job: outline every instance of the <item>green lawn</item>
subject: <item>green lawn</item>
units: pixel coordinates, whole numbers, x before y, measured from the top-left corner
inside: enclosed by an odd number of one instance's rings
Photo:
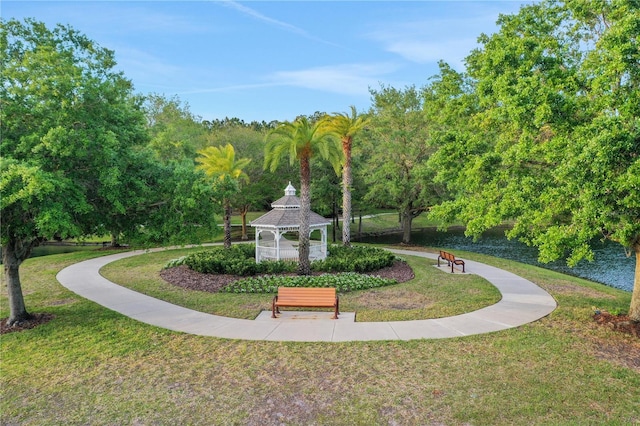
[[[31,259],[22,266],[24,292],[29,311],[55,313],[56,319],[35,329],[1,336],[0,405],[1,424],[39,425],[86,424],[184,424],[389,425],[456,424],[493,425],[531,424],[620,425],[640,424],[640,341],[593,324],[591,306],[627,311],[631,294],[535,267],[468,253],[463,256],[504,268],[538,283],[557,299],[560,307],[545,319],[517,328],[490,334],[442,340],[334,343],[251,342],[185,335],[142,324],[89,302],[64,289],[54,280],[58,270],[81,259],[102,254],[95,252],[79,252]],[[7,316],[6,290],[0,297],[0,316]],[[199,303],[200,293],[182,296],[187,303]]]

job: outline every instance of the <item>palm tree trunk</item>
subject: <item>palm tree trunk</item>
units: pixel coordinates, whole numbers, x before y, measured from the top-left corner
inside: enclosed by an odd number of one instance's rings
[[[352,181],[351,158],[351,138],[346,138],[342,140],[343,151],[345,159],[343,170],[343,215],[342,236],[343,246],[349,247],[350,245],[351,208],[351,193]]]
[[[231,248],[231,222],[232,208],[229,199],[225,199],[224,202],[224,248]]]
[[[310,160],[309,156],[302,155],[300,161],[301,196],[300,222],[299,233],[299,243],[298,254],[299,258],[298,275],[311,275],[310,252],[310,226],[309,222],[310,218],[310,178],[311,174],[310,169]]]

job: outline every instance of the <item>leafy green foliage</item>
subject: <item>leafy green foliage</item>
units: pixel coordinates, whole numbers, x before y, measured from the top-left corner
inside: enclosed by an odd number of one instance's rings
[[[248,278],[237,281],[225,287],[223,291],[231,293],[277,293],[278,287],[318,287],[322,288],[333,287],[338,291],[344,293],[352,291],[376,288],[396,284],[396,280],[366,275],[350,272],[337,274],[325,274],[318,276],[294,276],[290,277],[278,275],[279,276],[264,276]]]
[[[197,184],[203,176],[195,172],[192,158],[167,161],[149,146],[150,136],[179,143],[174,136],[180,133],[184,139],[191,139],[180,132],[163,130],[159,116],[146,118],[142,98],[134,93],[133,85],[116,68],[115,53],[98,45],[70,27],[58,25],[51,29],[31,18],[21,22],[14,20],[0,20],[0,122],[2,137],[0,141],[1,158],[0,197],[3,254],[12,309],[11,321],[27,316],[22,300],[19,278],[19,266],[35,246],[46,240],[110,234],[114,243],[121,236],[131,242],[156,245],[160,243],[197,242],[196,236],[216,227],[212,213],[216,192]],[[151,133],[150,126],[158,125]]]
[[[185,265],[196,272],[215,274],[227,274],[245,276],[260,274],[270,274],[288,272],[294,272],[297,265],[293,262],[279,261],[255,263],[255,244],[240,244],[234,245],[227,249],[218,247],[204,251],[191,254],[178,259],[173,260],[166,265],[166,267],[172,267],[181,265]]]
[[[543,263],[564,258],[571,267],[583,259],[593,260],[593,242],[603,238],[618,242],[640,262],[640,190],[638,172],[640,168],[640,128],[638,118],[640,110],[640,47],[637,41],[640,28],[640,7],[637,1],[597,1],[576,0],[569,2],[545,1],[522,7],[517,14],[500,16],[498,33],[480,36],[480,46],[467,57],[467,74],[455,80],[445,68],[430,89],[431,98],[450,105],[439,110],[446,116],[439,120],[452,128],[458,121],[465,134],[450,133],[442,142],[442,154],[434,157],[433,166],[438,172],[435,180],[447,182],[452,198],[431,210],[433,218],[463,220],[467,234],[477,237],[486,230],[506,221],[514,225],[507,235],[539,248],[539,258]],[[640,321],[640,272],[637,268],[630,317]],[[471,89],[476,96],[467,96]]]
[[[23,301],[19,276],[19,264],[30,255],[31,249],[47,239],[76,237],[93,233],[100,227],[118,228],[125,227],[114,218],[124,220],[129,207],[139,205],[147,187],[145,177],[136,172],[138,150],[147,140],[140,98],[133,94],[133,86],[115,67],[114,52],[100,47],[73,29],[58,24],[53,30],[30,18],[24,22],[0,20],[0,111],[2,166],[0,183],[3,259],[10,297],[11,313],[10,323],[28,317]]]
[[[403,90],[382,86],[379,91],[371,90],[373,103],[370,129],[368,133],[370,158],[367,159],[367,166],[364,170],[364,180],[368,186],[366,197],[371,203],[376,203],[378,207],[391,207],[397,210],[400,215],[403,231],[403,243],[409,243],[411,236],[411,225],[414,218],[427,210],[429,206],[435,203],[435,188],[432,182],[432,177],[435,173],[427,161],[435,149],[430,136],[430,123],[426,121],[423,111],[424,97],[415,87],[409,87]]]
[[[217,189],[222,195],[224,230],[224,244],[225,248],[231,247],[231,219],[232,209],[231,200],[241,189],[241,182],[248,183],[250,178],[243,170],[252,160],[248,158],[236,159],[235,150],[232,144],[227,144],[223,147],[210,146],[198,151],[199,156],[195,159],[199,164],[196,169],[203,171],[210,179],[213,187]]]
[[[205,251],[195,253],[172,260],[166,264],[165,268],[185,265],[194,270],[203,273],[229,274],[242,276],[263,275],[263,276],[239,280],[228,286],[224,291],[235,293],[275,293],[278,286],[297,287],[334,287],[343,292],[380,287],[397,283],[394,280],[362,275],[392,265],[396,258],[393,253],[379,248],[362,246],[350,247],[334,245],[329,248],[330,254],[326,260],[312,263],[312,270],[326,272],[342,272],[338,274],[316,276],[307,275],[299,276],[276,276],[272,274],[293,273],[298,265],[294,262],[281,261],[255,262],[255,244],[239,244],[227,249],[218,247]]]
[[[281,159],[288,156],[291,165],[298,161],[300,165],[300,196],[301,206],[300,210],[299,247],[299,273],[308,276],[311,272],[311,263],[309,258],[310,244],[309,240],[310,228],[309,219],[311,210],[310,205],[311,161],[312,157],[320,157],[326,160],[333,166],[338,175],[343,157],[338,142],[333,135],[323,128],[323,118],[314,122],[305,117],[300,117],[293,122],[284,122],[268,133],[266,140],[264,168],[274,172],[278,169]]]
[[[336,245],[332,245],[329,249],[329,254],[326,259],[312,263],[312,269],[316,271],[333,272],[354,272],[363,273],[375,271],[392,265],[396,258],[394,254],[386,250],[373,247],[360,246],[348,247]]]
[[[206,126],[199,122],[199,118],[191,113],[188,105],[183,105],[176,96],[168,99],[163,96],[155,94],[146,95],[144,106],[150,138],[148,146],[154,153],[154,158],[163,163],[169,163],[173,161],[193,160],[196,156],[197,151],[205,147],[208,139]]]
[[[262,274],[270,274],[295,271],[296,263],[285,261],[268,261],[259,263],[255,263],[255,244],[239,244],[227,249],[218,247],[194,253],[171,261],[164,267],[168,268],[186,264],[192,270],[203,273],[231,274],[244,276]],[[323,272],[356,272],[361,273],[372,272],[392,265],[396,258],[393,253],[379,248],[362,246],[348,247],[333,244],[329,249],[329,254],[326,260],[313,262],[312,267],[314,271]]]

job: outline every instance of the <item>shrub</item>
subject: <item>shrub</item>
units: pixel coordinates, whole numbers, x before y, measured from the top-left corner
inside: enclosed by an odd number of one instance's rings
[[[396,280],[360,274],[352,272],[347,273],[331,274],[327,274],[316,276],[280,276],[269,275],[247,278],[239,280],[225,287],[222,291],[230,293],[277,293],[278,287],[334,287],[338,291],[343,293],[358,290],[375,288],[389,285],[396,284]]]
[[[273,262],[264,262],[257,264],[254,257],[255,249],[255,244],[242,244],[233,246],[229,249],[218,247],[195,253],[168,262],[164,267],[167,268],[184,265],[197,272],[249,276],[260,274],[272,274],[288,272],[292,272],[296,270],[297,265],[292,262],[281,261]]]
[[[372,272],[392,265],[396,259],[395,255],[389,251],[378,248],[361,246],[347,247],[336,245],[332,245],[329,249],[329,255],[326,260],[313,262],[312,267],[313,271],[328,272],[356,272],[363,273]]]
[[[396,258],[393,253],[379,248],[358,246],[350,247],[335,245],[329,247],[329,255],[326,260],[312,262],[313,271],[338,273],[332,275],[328,274],[317,276],[284,276],[275,274],[289,273],[297,271],[297,263],[288,261],[268,261],[259,263],[255,263],[255,244],[233,245],[230,249],[218,247],[195,253],[171,261],[164,267],[172,267],[184,264],[193,270],[203,273],[211,273],[247,276],[260,276],[239,280],[226,287],[223,291],[234,293],[276,293],[278,287],[334,287],[341,292],[374,288],[394,284],[396,280],[370,276],[361,274],[375,271],[392,265]]]

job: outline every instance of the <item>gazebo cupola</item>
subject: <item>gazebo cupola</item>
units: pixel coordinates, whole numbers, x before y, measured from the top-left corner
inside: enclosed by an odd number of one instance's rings
[[[300,200],[296,195],[296,189],[289,183],[284,192],[285,196],[271,203],[272,210],[249,224],[255,228],[256,259],[258,263],[264,260],[289,260],[298,261],[298,241],[285,238],[285,234],[290,233],[298,235],[300,224]],[[321,260],[326,258],[327,252],[327,227],[331,222],[317,213],[310,212],[310,260]]]

